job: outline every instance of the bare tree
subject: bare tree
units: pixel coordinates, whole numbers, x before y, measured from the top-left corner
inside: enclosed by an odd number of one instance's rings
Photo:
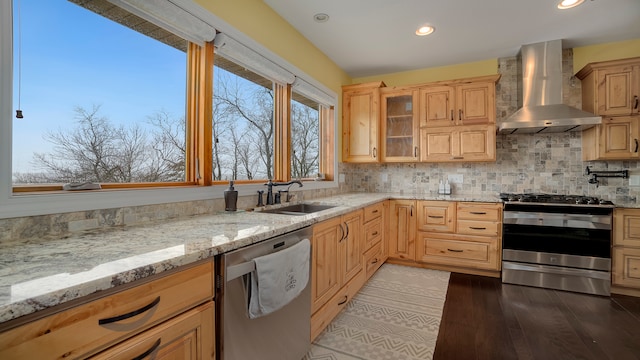
[[[272,144],[273,132],[273,90],[260,86],[242,87],[236,79],[235,81],[228,79],[218,82],[214,94],[214,101],[219,108],[219,113],[223,113],[229,118],[229,123],[236,128],[245,127],[249,133],[253,134],[258,146],[257,151],[255,155],[263,165],[260,170],[269,178],[273,178],[273,148]],[[238,144],[231,144],[234,148]],[[255,173],[251,176],[260,175]]]
[[[180,141],[179,126],[165,114],[159,113],[149,121],[157,127],[152,142],[148,135],[139,125],[123,126],[115,126],[106,118],[98,115],[101,106],[94,106],[90,111],[80,107],[75,108],[78,127],[70,131],[59,130],[45,134],[44,139],[54,145],[52,153],[34,153],[35,164],[44,170],[46,182],[75,182],[88,181],[104,183],[145,182],[152,181],[174,181],[180,171],[184,174],[184,140]],[[182,170],[177,170],[180,165]]]
[[[292,178],[307,178],[313,176],[318,172],[319,153],[319,129],[318,110],[305,105],[293,102],[291,109],[292,126],[291,143],[292,150],[291,159],[291,174]]]

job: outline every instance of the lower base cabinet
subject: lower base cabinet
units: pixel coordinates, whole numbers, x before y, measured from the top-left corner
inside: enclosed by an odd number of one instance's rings
[[[148,358],[180,360],[195,359],[215,359],[213,283],[214,275],[212,260],[170,274],[159,276],[155,279],[141,280],[139,285],[98,298],[0,333],[0,359],[24,360],[69,359],[90,358],[101,359]]]
[[[214,337],[214,307],[212,302],[189,311],[109,349],[91,358],[93,360],[128,360],[132,359],[185,360],[215,359]]]

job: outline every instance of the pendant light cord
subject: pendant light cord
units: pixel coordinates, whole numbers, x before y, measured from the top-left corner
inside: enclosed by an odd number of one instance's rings
[[[22,38],[21,29],[21,0],[18,0],[18,29],[18,107],[16,111],[16,118],[23,118],[21,107],[21,72],[22,74],[21,67]]]

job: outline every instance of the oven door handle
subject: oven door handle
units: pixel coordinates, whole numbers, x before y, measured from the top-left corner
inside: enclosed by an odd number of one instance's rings
[[[610,272],[582,269],[577,269],[545,265],[523,264],[515,263],[506,261],[502,261],[502,266],[503,270],[507,269],[509,270],[532,271],[562,275],[575,276],[585,276],[587,273],[589,277],[606,280],[610,279]]]

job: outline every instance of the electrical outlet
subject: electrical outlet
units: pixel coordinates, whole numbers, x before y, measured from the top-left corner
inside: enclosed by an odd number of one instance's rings
[[[629,177],[629,186],[640,186],[640,175],[632,175],[630,176]]]
[[[381,176],[381,182],[387,182],[388,180],[388,174],[386,173],[382,173]]]
[[[450,183],[461,184],[463,183],[463,175],[461,174],[449,174],[447,177],[447,178]]]
[[[339,174],[339,181],[340,183],[344,183],[345,181],[345,174]]]

